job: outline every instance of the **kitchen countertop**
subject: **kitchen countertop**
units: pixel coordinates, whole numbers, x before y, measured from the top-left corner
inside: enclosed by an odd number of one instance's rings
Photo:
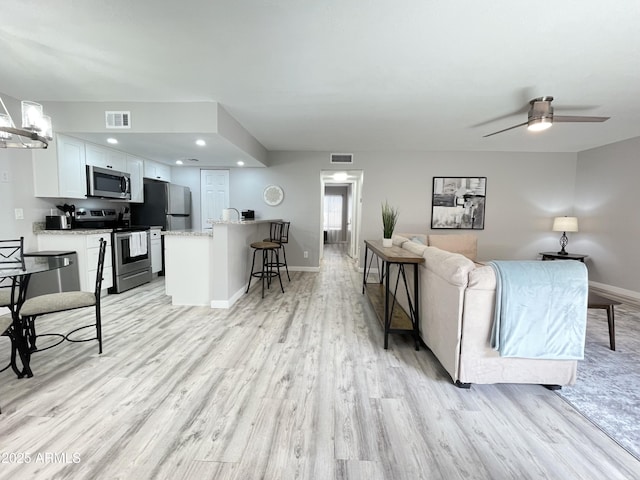
[[[258,219],[260,220],[220,221],[215,221],[211,223],[213,227],[197,230],[199,229],[189,229],[166,231],[161,232],[162,235],[175,236],[214,236],[214,226],[221,225],[243,226],[258,225],[277,221],[281,221],[281,219]]]
[[[64,235],[87,235],[107,233],[112,233],[114,229],[110,228],[103,229],[77,229],[55,230],[37,230],[33,233],[37,235],[43,234]]]
[[[201,230],[187,229],[182,230],[162,231],[160,235],[169,236],[206,236],[213,237],[213,229],[208,229]]]
[[[219,220],[211,222],[212,225],[252,225],[265,223],[276,222],[281,221],[281,219],[257,219],[255,220],[233,220],[227,221]]]

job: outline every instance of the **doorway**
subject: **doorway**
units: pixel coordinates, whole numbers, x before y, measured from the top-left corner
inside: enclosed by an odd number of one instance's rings
[[[334,170],[321,171],[321,216],[320,221],[322,234],[320,241],[320,259],[323,258],[325,245],[339,246],[341,250],[356,262],[360,256],[359,236],[360,238],[361,198],[363,179],[363,170],[342,171]]]

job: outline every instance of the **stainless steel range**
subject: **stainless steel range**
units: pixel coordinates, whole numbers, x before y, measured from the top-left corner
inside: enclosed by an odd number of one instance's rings
[[[112,234],[113,266],[114,276],[114,285],[113,290],[117,293],[122,292],[151,281],[152,277],[151,266],[151,257],[150,234],[149,228],[122,227],[115,230]]]
[[[110,293],[119,293],[152,281],[151,260],[150,232],[148,226],[130,226],[128,214],[123,212],[117,213],[115,209],[94,209],[92,210],[78,212],[73,228],[80,229],[108,228],[113,229],[112,240],[114,286],[110,289]]]

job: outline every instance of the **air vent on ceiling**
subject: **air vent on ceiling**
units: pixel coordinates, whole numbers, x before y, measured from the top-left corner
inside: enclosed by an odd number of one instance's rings
[[[105,111],[106,128],[115,129],[127,129],[131,128],[130,121],[130,111]]]
[[[330,155],[330,163],[333,164],[352,164],[353,162],[353,154],[339,154],[335,153]]]

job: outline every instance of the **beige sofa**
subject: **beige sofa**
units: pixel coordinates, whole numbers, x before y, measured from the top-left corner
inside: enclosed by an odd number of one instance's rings
[[[425,262],[420,267],[419,281],[420,309],[419,325],[421,338],[437,358],[456,384],[463,387],[469,384],[520,383],[551,385],[571,385],[575,383],[577,362],[573,360],[550,360],[501,357],[490,345],[490,340],[494,314],[496,283],[496,277],[492,267],[474,262],[477,249],[474,235],[458,235],[428,236],[421,234],[400,234],[393,237],[393,244],[425,258]],[[400,304],[407,309],[407,301],[403,288],[398,288],[398,299]],[[408,276],[409,290],[413,291],[412,276]],[[437,244],[440,248],[425,244]]]

